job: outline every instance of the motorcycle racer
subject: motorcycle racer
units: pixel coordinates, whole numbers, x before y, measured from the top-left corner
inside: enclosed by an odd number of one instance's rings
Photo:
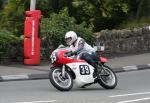
[[[73,31],[68,31],[65,35],[65,40],[66,44],[70,47],[71,51],[72,52],[70,52],[66,55],[69,56],[76,55],[78,59],[82,59],[84,60],[95,68],[95,71],[97,71],[97,63],[99,60],[96,54],[96,52],[94,48],[92,48],[92,46],[85,42],[86,41],[82,38],[77,36],[77,34]]]

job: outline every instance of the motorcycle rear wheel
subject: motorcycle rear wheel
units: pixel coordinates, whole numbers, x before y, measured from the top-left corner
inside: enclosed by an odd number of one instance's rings
[[[108,89],[114,89],[117,85],[117,81],[118,83],[117,77],[113,70],[109,67],[105,65],[102,65],[102,69],[100,73],[97,75],[99,75],[98,82],[103,88]]]
[[[73,80],[71,75],[66,71],[65,72],[65,77],[62,77],[62,69],[60,68],[50,68],[49,75],[49,79],[52,85],[57,89],[61,91],[69,91],[73,86]]]

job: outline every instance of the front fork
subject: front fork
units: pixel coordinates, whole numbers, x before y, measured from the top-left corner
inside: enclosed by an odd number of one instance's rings
[[[62,77],[66,78],[65,77],[65,65],[63,65],[62,68]]]

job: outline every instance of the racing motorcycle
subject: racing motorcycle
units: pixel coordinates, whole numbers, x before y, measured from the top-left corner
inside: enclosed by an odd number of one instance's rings
[[[75,83],[77,87],[83,88],[84,87],[95,83],[99,83],[103,88],[108,89],[114,89],[117,85],[117,79],[116,75],[112,69],[104,64],[109,61],[108,60],[108,59],[103,57],[99,57],[98,71],[95,74],[95,69],[92,65],[88,64],[85,60],[81,60],[74,57],[69,57],[66,55],[69,51],[70,52],[69,48],[63,47],[59,47],[51,53],[51,57],[50,55],[52,65],[50,68],[49,75],[49,79],[52,85],[57,89],[61,91],[68,91],[72,89],[74,83]]]

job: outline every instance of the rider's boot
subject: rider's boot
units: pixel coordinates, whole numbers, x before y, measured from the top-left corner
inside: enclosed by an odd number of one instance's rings
[[[99,77],[99,73],[101,72],[101,64],[97,63],[93,63],[92,65],[95,69],[94,70],[93,76],[95,77]]]
[[[97,63],[94,63],[90,64],[94,67],[94,71],[93,76],[95,78],[96,77],[99,70],[98,71],[98,67]]]

